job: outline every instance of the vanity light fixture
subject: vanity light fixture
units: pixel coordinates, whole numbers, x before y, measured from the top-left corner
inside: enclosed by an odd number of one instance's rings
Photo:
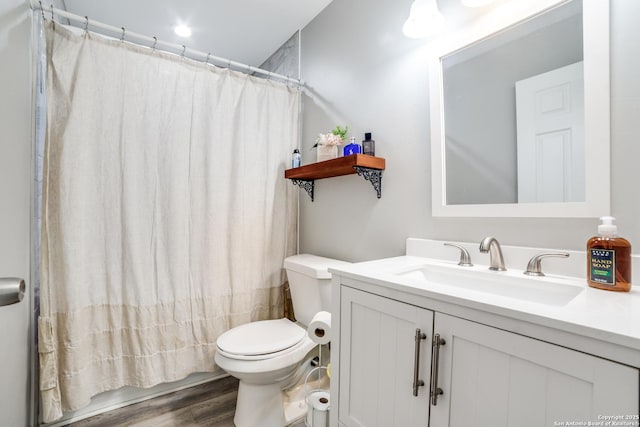
[[[192,33],[191,29],[185,25],[176,25],[178,26],[174,27],[174,31],[178,36],[186,38],[186,37],[190,37]]]
[[[464,6],[472,8],[481,7],[485,6],[493,2],[495,0],[461,0],[461,2]]]
[[[412,38],[426,38],[440,33],[445,28],[445,19],[438,9],[436,0],[414,0],[411,6],[410,14],[403,27],[403,32],[405,36]]]

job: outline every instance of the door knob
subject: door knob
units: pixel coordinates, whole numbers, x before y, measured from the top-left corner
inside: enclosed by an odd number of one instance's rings
[[[22,301],[25,291],[26,286],[24,280],[17,278],[0,278],[0,306],[10,305]]]

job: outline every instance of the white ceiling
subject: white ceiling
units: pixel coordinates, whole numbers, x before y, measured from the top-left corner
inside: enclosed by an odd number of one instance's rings
[[[299,29],[302,29],[333,0],[130,0],[61,0],[63,8],[72,13],[107,24],[166,41],[251,65],[259,66]],[[172,29],[179,24],[184,24],[192,28],[192,36],[188,38],[179,38]]]

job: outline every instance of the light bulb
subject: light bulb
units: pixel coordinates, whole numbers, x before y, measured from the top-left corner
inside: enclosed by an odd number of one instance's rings
[[[174,27],[174,31],[178,36],[183,37],[190,37],[192,33],[189,27],[188,27],[184,25],[176,25],[178,26]]]
[[[445,17],[438,11],[436,0],[414,0],[411,8],[409,17],[403,27],[403,32],[405,36],[412,38],[425,38],[436,34],[442,31],[445,26]]]

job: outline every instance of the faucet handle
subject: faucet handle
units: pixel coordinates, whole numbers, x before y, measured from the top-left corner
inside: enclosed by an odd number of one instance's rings
[[[541,262],[542,258],[551,257],[562,257],[566,258],[570,256],[570,254],[565,252],[550,252],[548,253],[543,253],[534,256],[529,260],[526,271],[522,274],[533,276],[545,276],[541,268]]]
[[[460,258],[458,264],[458,265],[462,266],[469,267],[473,266],[470,256],[469,252],[463,247],[455,244],[449,243],[444,243],[445,246],[450,246],[459,249],[460,253]]]

